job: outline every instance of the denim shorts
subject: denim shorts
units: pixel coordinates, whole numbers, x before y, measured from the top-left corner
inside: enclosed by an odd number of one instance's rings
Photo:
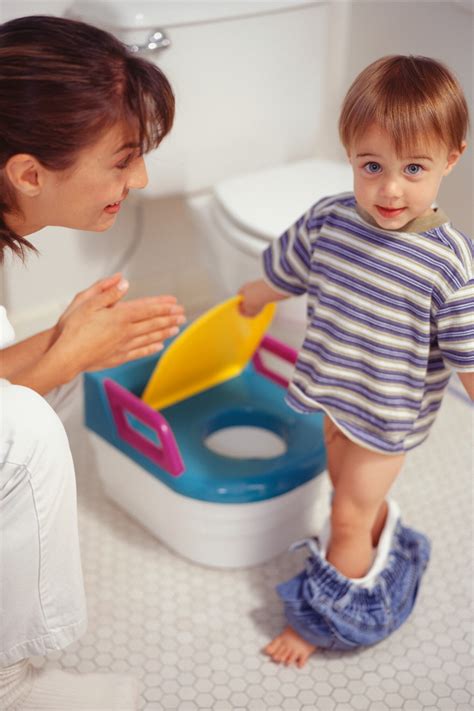
[[[306,569],[290,580],[277,586],[277,591],[284,603],[288,624],[305,639],[318,647],[336,650],[347,650],[375,644],[384,639],[402,624],[413,609],[421,579],[428,562],[430,553],[430,543],[424,535],[404,526],[398,520],[394,532],[387,562],[370,587],[355,583],[342,575],[321,555],[316,539],[305,539],[293,547],[307,546],[310,554],[306,562]]]

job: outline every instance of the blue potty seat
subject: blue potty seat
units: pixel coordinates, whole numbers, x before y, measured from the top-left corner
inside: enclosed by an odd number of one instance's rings
[[[139,399],[157,360],[154,355],[119,367],[85,374],[85,410],[87,427],[175,491],[185,496],[203,501],[233,504],[261,501],[284,494],[309,481],[324,470],[326,461],[323,440],[323,416],[320,412],[313,415],[300,414],[290,409],[284,398],[285,392],[281,386],[259,371],[258,355],[239,376],[164,409],[158,414]],[[272,431],[286,443],[286,452],[271,459],[234,459],[212,451],[205,446],[205,439],[215,431],[234,426],[254,426]],[[172,434],[170,445],[178,456],[167,462],[162,456],[163,445],[154,420],[157,414],[162,418],[163,429]],[[121,415],[121,429],[111,406],[111,399]],[[273,340],[266,337],[260,349],[271,347]]]

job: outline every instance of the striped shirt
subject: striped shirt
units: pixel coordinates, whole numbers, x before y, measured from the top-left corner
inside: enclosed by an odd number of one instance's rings
[[[412,221],[401,230],[388,231],[380,228],[370,216],[359,208],[352,193],[345,193],[320,200],[263,253],[264,275],[272,287],[287,294],[308,294],[307,329],[287,393],[287,402],[301,412],[324,411],[350,439],[367,448],[384,453],[399,453],[417,446],[428,436],[452,370],[474,371],[474,311],[473,242],[453,227],[442,211]]]

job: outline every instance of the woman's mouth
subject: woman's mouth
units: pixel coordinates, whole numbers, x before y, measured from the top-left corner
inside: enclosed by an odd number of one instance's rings
[[[385,218],[393,218],[398,216],[403,213],[406,208],[405,207],[397,208],[389,208],[378,205],[375,206],[381,216]]]
[[[107,205],[103,210],[109,214],[116,214],[120,209],[121,205],[121,201],[117,201],[117,202]]]

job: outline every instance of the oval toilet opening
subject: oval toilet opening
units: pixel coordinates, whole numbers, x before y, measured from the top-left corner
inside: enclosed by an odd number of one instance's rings
[[[217,454],[236,459],[249,459],[253,458],[264,459],[271,459],[285,454],[287,450],[286,441],[274,432],[266,428],[254,426],[230,426],[214,431],[204,439],[205,446],[213,452]]]

